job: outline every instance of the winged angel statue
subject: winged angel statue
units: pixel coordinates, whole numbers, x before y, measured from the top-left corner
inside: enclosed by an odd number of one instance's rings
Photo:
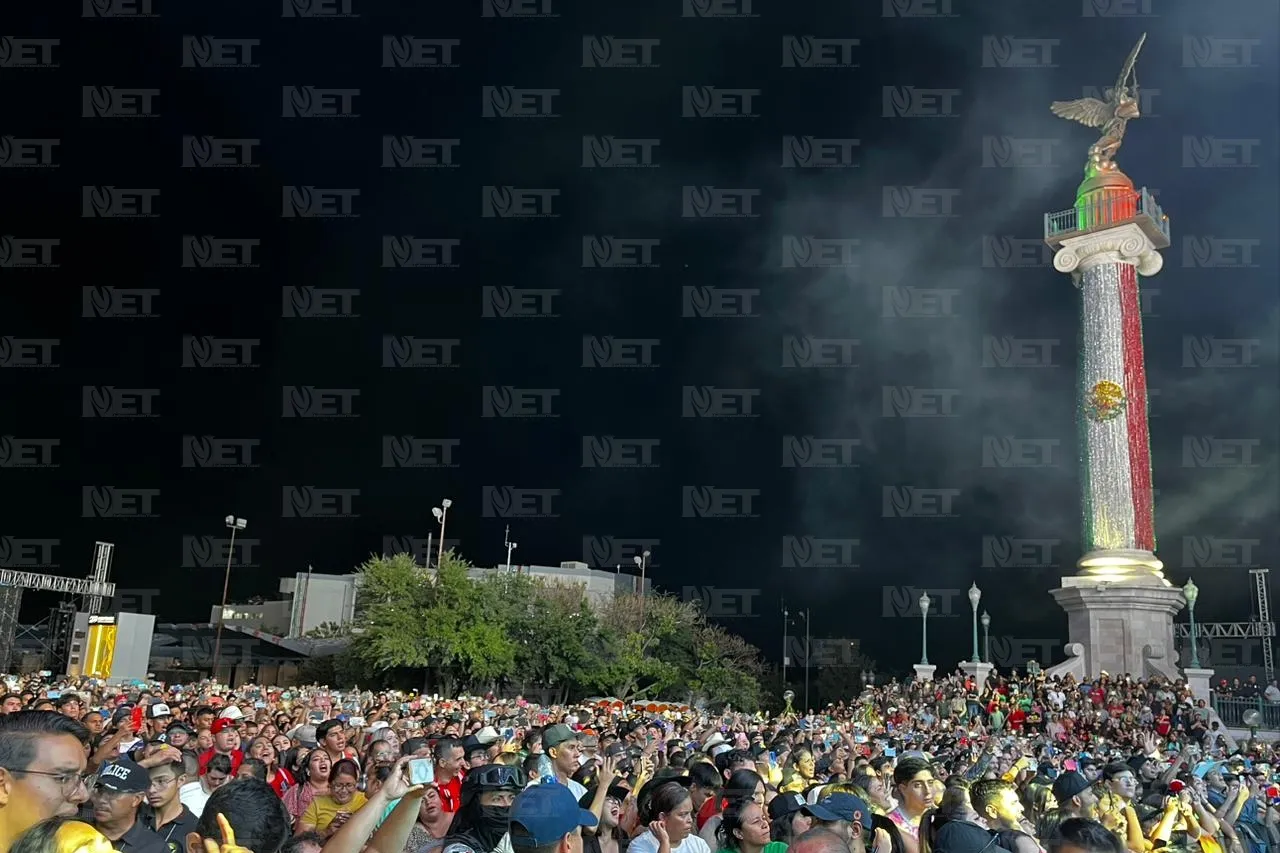
[[[1128,120],[1140,117],[1137,96],[1138,87],[1134,65],[1146,38],[1145,32],[1130,53],[1117,79],[1115,86],[1104,92],[1105,101],[1090,97],[1067,101],[1056,101],[1051,104],[1051,110],[1056,116],[1076,121],[1093,128],[1100,128],[1101,136],[1089,149],[1089,171],[1095,172],[1112,171],[1116,169],[1113,157],[1121,146]]]

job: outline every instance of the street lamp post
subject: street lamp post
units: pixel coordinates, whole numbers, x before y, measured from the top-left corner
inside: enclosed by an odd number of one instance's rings
[[[809,713],[809,695],[811,660],[811,627],[810,608],[797,612],[805,621],[805,696],[804,706],[805,714]]]
[[[991,621],[989,614],[984,610],[981,616],[981,623],[983,628],[984,644],[984,659],[986,663],[991,663],[989,635],[989,629]]]
[[[1188,605],[1190,621],[1191,668],[1199,669],[1201,665],[1198,656],[1197,631],[1194,613],[1196,601],[1198,597],[1198,588],[1190,577],[1182,589],[1183,595]]]
[[[229,580],[234,550],[235,537],[237,532],[245,530],[247,526],[247,520],[229,515],[224,518],[224,525],[231,530],[227,561],[224,577],[224,588],[222,594],[219,616],[216,628],[211,677],[216,679],[220,658],[221,644],[229,587]]]
[[[928,665],[927,652],[927,616],[930,605],[930,600],[926,592],[922,594],[918,602],[922,616],[922,650],[921,665]]]
[[[645,549],[642,554],[633,556],[633,560],[640,570],[640,617],[641,623],[643,623],[645,611],[645,578],[647,566],[647,561],[651,552]]]
[[[978,639],[978,608],[981,597],[981,592],[975,582],[968,592],[968,598],[971,604],[973,619],[972,624],[973,628],[972,633],[972,663],[980,663]]]
[[[440,540],[438,545],[437,564],[438,569],[442,562],[443,553],[445,542],[445,530],[448,510],[452,504],[451,499],[446,498],[441,501],[441,506],[432,508],[432,514],[439,523],[440,527]]]

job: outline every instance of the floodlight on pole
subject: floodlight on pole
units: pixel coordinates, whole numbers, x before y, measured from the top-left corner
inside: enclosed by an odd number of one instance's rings
[[[247,529],[247,520],[229,514],[224,519],[224,524],[231,532],[226,566],[224,576],[224,585],[215,635],[215,645],[213,655],[211,676],[216,679],[220,660],[221,642],[226,613],[227,600],[229,591],[229,580],[234,550],[235,537],[238,532]]]
[[[647,561],[651,554],[650,550],[644,550],[642,554],[633,556],[633,560],[640,570],[640,617],[641,623],[643,623],[645,610],[645,578],[647,566]]]
[[[452,505],[452,501],[447,498],[441,500],[441,506],[432,508],[432,514],[439,523],[440,527],[440,540],[438,545],[437,560],[437,568],[439,568],[442,562],[445,539],[445,530],[448,510]]]

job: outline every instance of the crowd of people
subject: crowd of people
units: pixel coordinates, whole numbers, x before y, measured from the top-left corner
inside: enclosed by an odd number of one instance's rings
[[[860,696],[822,709],[769,715],[716,706],[590,700],[567,706],[543,706],[521,698],[453,697],[301,687],[134,684],[7,677],[11,691],[0,698],[0,853],[574,853],[833,853],[1149,853],[1159,847],[1185,853],[1271,853],[1280,850],[1280,789],[1272,784],[1274,743],[1235,743],[1184,683],[1106,676],[1080,683],[1012,672],[979,685],[962,673],[931,681],[869,685]]]

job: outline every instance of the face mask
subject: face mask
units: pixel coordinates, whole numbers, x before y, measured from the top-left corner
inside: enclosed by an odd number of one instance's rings
[[[481,806],[479,820],[484,829],[501,833],[508,829],[510,807]]]

